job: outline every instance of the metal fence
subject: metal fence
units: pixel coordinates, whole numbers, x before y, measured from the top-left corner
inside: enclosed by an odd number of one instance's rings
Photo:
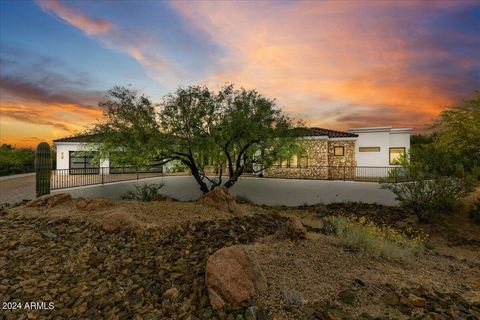
[[[142,168],[130,167],[99,167],[95,168],[67,169],[60,169],[52,170],[51,179],[51,190],[85,186],[133,180],[137,180],[147,178],[163,176],[163,172],[162,167],[146,167]]]
[[[393,178],[396,182],[402,180],[400,167],[377,167],[355,166],[316,166],[300,167],[278,166],[273,166],[273,167],[266,169],[264,175],[265,177],[276,178],[306,179],[319,180],[333,180],[356,181],[375,182],[386,181]],[[396,174],[392,174],[394,171]]]
[[[397,167],[373,167],[351,166],[315,166],[301,167],[273,166],[264,171],[263,176],[270,178],[307,179],[316,180],[334,180],[353,181],[376,182],[392,180],[396,182],[405,181],[402,177],[401,168]],[[142,168],[130,167],[106,167],[100,168],[65,169],[52,170],[51,181],[51,190],[56,190],[60,189],[125,181],[164,176],[163,167],[146,167]],[[176,174],[188,174],[188,172],[180,172]],[[175,173],[169,173],[165,175],[175,175]],[[396,174],[391,174],[394,169]]]

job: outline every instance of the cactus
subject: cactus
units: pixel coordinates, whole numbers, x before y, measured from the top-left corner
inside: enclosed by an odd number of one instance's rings
[[[37,147],[35,160],[36,182],[36,196],[39,197],[50,193],[50,179],[52,167],[51,152],[49,144],[45,142],[41,142]]]

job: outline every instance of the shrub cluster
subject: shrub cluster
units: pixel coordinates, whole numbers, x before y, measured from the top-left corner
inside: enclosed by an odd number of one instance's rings
[[[433,172],[427,168],[424,163],[411,161],[407,158],[401,160],[402,167],[391,170],[388,177],[382,181],[382,188],[387,189],[394,193],[401,206],[406,210],[415,214],[421,222],[427,222],[434,216],[440,214],[452,214],[462,207],[462,201],[464,197],[474,184],[471,177],[465,174],[460,172],[456,174],[446,175],[437,172]]]
[[[135,185],[135,191],[128,191],[125,195],[121,197],[124,201],[125,200],[152,201],[153,200],[160,195],[159,191],[164,185],[163,183],[159,184],[148,184],[145,183],[141,184]]]
[[[328,217],[327,231],[336,235],[342,244],[349,249],[361,251],[365,252],[376,257],[382,257],[388,259],[408,262],[412,261],[422,253],[424,248],[425,237],[419,235],[410,237],[405,234],[385,225],[378,225],[370,221],[363,217],[359,218],[349,217]]]

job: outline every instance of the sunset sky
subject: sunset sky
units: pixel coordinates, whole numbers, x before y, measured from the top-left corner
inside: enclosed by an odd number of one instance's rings
[[[472,96],[480,87],[480,1],[307,1],[303,2],[275,1],[270,2],[184,1],[17,1],[1,0],[0,5],[0,95],[0,143],[29,146],[71,134],[98,120],[102,112],[96,107],[104,92],[116,85],[129,85],[157,101],[180,86],[202,83],[215,90],[227,82],[250,89],[256,89],[268,97],[275,98],[284,111],[310,125],[342,130],[350,127],[388,125],[412,127],[419,131],[446,106]]]

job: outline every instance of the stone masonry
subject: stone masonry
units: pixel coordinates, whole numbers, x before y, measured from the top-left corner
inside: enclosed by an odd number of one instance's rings
[[[335,139],[335,140],[323,138],[319,139],[305,138],[303,142],[307,158],[307,165],[299,165],[294,167],[278,166],[274,166],[266,170],[265,177],[291,178],[312,179],[344,179],[342,178],[350,179],[354,177],[356,164],[355,155],[355,140],[343,140]],[[336,156],[334,153],[335,147],[344,147],[344,156]],[[300,160],[297,162],[300,164]]]

